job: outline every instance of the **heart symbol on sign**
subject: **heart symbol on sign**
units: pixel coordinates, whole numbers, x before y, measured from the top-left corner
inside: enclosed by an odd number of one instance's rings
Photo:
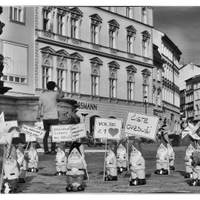
[[[115,129],[113,128],[109,128],[108,130],[111,136],[114,137],[119,131],[116,127]]]

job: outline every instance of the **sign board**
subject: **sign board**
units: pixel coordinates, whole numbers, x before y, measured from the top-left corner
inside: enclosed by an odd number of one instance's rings
[[[99,118],[95,118],[95,125],[94,134],[94,138],[109,139],[119,139],[121,138],[122,120],[116,119],[111,119],[113,118],[107,119]]]
[[[155,139],[156,131],[157,131],[157,127],[159,119],[157,116],[153,116],[142,114],[132,112],[128,112],[127,119],[125,127],[125,131],[129,136],[133,136],[136,135],[142,137],[151,139]]]
[[[52,137],[52,141],[55,142],[67,141],[71,141],[72,140],[71,135],[71,126],[73,125],[54,125],[52,126],[51,127]]]
[[[24,125],[23,124],[22,129],[25,133],[26,135],[26,141],[36,141],[36,138],[41,138],[42,140],[44,136],[46,131],[38,128],[26,125]]]
[[[78,123],[80,124],[72,125],[71,130],[71,134],[72,140],[75,140],[81,138],[86,137],[86,132],[85,123]]]

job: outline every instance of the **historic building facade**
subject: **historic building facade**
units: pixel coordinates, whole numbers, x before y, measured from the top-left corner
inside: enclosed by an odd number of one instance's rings
[[[161,72],[161,69],[157,68],[158,77],[161,77],[158,73],[162,73],[162,96],[162,101],[161,99],[162,104],[162,108],[163,114],[160,114],[163,116],[168,118],[168,120],[173,112],[174,118],[177,121],[181,120],[180,119],[180,99],[179,84],[178,79],[179,81],[179,63],[180,57],[182,53],[181,52],[178,48],[167,36],[167,35],[155,29],[153,31],[153,40],[154,44],[158,46],[158,52],[159,50],[161,57],[162,62],[163,60],[163,71]],[[157,86],[158,90],[160,87],[161,86]]]
[[[5,62],[4,77],[5,85],[13,88],[6,95],[33,98],[35,102],[30,105],[34,106],[33,111],[28,115],[32,115],[31,120],[35,120],[34,116],[37,108],[37,99],[45,87],[47,82],[52,80],[58,83],[65,93],[65,99],[75,99],[79,105],[79,110],[77,114],[85,121],[87,130],[92,132],[94,128],[94,121],[95,117],[123,119],[124,124],[128,111],[158,115],[163,112],[168,116],[172,110],[178,116],[178,108],[179,104],[178,95],[176,84],[176,78],[178,78],[177,65],[181,53],[169,38],[161,32],[157,33],[153,27],[153,9],[150,7],[78,7],[56,6],[37,6],[33,7],[15,6],[3,7],[2,21],[6,24],[3,32],[1,36],[0,48],[1,52],[5,57]],[[60,113],[60,118],[65,119],[66,106],[61,106]],[[21,109],[17,116],[27,116],[24,112],[25,109]]]
[[[195,123],[199,121],[200,119],[200,75],[197,75],[193,77],[186,80],[185,79],[186,85],[186,86],[185,90],[181,90],[185,92],[185,104],[182,103],[182,107],[186,109],[183,109],[182,111],[182,115],[186,118],[191,122]]]
[[[10,6],[8,7],[3,7],[3,11],[1,15],[1,20],[5,25],[2,33],[0,37],[0,53],[4,56],[4,60],[3,81],[5,81],[5,86],[13,88],[6,95],[19,96],[31,96],[35,95],[34,74],[34,17],[33,19],[34,13],[34,7],[16,6]]]
[[[152,93],[153,51],[153,42],[152,30],[153,26],[152,15],[152,8],[148,7],[52,7],[40,6],[35,8],[35,77],[36,95],[38,95],[45,86],[47,81],[52,80],[56,81],[65,93],[65,97],[77,100],[80,106],[78,113],[82,120],[85,120],[87,130],[92,132],[94,128],[94,121],[95,117],[110,118],[117,118],[125,120],[128,111],[144,113],[145,109],[144,102],[147,102],[147,110],[149,114],[153,114]]]

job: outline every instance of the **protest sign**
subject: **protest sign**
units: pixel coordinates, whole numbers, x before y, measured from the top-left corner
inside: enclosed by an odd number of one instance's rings
[[[142,114],[130,112],[128,112],[127,119],[125,127],[125,131],[129,136],[133,136],[136,135],[142,137],[151,139],[155,139],[156,132],[159,119],[158,117],[154,116],[153,116]]]
[[[111,139],[120,139],[121,136],[122,120],[116,119],[111,119],[95,118],[95,125],[94,134],[94,138]]]
[[[52,137],[52,141],[55,142],[70,141],[72,141],[71,132],[71,126],[73,125],[55,125],[51,126]]]
[[[73,140],[75,140],[81,138],[86,137],[86,133],[85,124],[83,123],[78,123],[80,124],[72,125],[71,130],[72,141]]]
[[[38,128],[26,125],[23,125],[22,128],[23,132],[24,131],[26,135],[26,139],[27,143],[29,141],[36,141],[37,138],[43,139],[44,136],[46,131]]]

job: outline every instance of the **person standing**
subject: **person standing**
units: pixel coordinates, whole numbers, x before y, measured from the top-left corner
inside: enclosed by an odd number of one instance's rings
[[[43,120],[44,130],[47,130],[43,139],[44,151],[45,154],[56,154],[55,147],[56,149],[56,143],[51,141],[51,153],[49,150],[48,145],[48,141],[49,133],[51,125],[58,125],[58,113],[57,104],[59,99],[64,97],[64,94],[62,90],[58,87],[54,81],[49,81],[46,86],[47,88],[41,95],[39,99],[37,116],[37,120],[40,121],[41,119],[41,113],[43,109]],[[54,91],[55,87],[56,88],[56,86],[58,91]]]

